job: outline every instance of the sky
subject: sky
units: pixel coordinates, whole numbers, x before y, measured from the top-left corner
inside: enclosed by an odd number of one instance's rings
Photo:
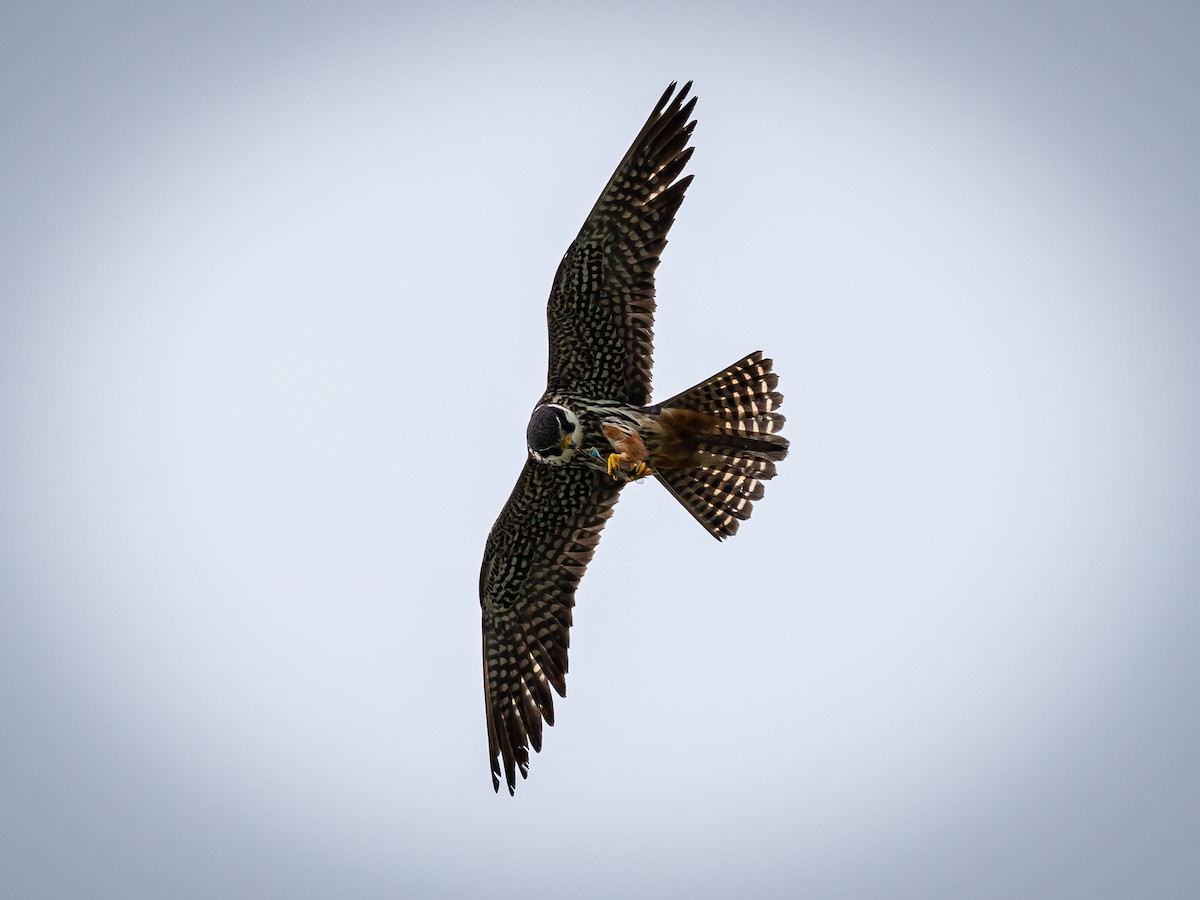
[[[0,45],[0,701],[0,894],[35,898],[521,896],[550,890],[567,897],[1190,898],[1200,893],[1199,634],[1200,284],[1200,12],[1194,4],[1033,2],[568,4],[156,3],[29,3],[9,11]],[[692,183],[659,268],[655,387],[662,399],[760,347],[780,372],[791,454],[736,538],[718,545],[653,481],[627,488],[578,593],[567,696],[515,798],[491,792],[482,693],[477,576],[484,540],[523,463],[526,417],[545,384],[545,299],[560,255],[665,86],[691,78],[699,97]]]

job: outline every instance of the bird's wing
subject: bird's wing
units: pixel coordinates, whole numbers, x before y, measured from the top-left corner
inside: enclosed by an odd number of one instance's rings
[[[569,637],[575,590],[593,554],[602,529],[612,511],[623,482],[615,482],[602,471],[586,467],[544,465],[527,460],[518,482],[489,534],[480,575],[480,599],[482,610],[483,656],[490,763],[494,788],[499,791],[501,766],[510,794],[515,791],[516,771],[527,774],[530,748],[540,751],[542,722],[553,725],[553,688],[564,697]]]
[[[676,180],[693,152],[688,143],[696,122],[690,119],[696,99],[687,100],[690,81],[676,95],[674,83],[667,89],[606,186],[558,268],[548,303],[549,350],[548,389],[565,390],[641,405],[650,402],[655,298],[654,274],[670,228],[692,176]]]

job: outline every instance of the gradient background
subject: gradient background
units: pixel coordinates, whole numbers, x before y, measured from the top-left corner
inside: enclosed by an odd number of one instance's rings
[[[1192,897],[1200,895],[1198,315],[1200,260],[1200,6],[1053,2],[442,5],[436,13],[393,3],[204,3],[41,3],[8,7],[0,37],[0,298],[0,892],[6,897],[169,898],[487,896]],[[522,463],[525,420],[545,381],[544,296],[563,249],[667,82],[691,78],[700,97],[693,183],[659,273],[657,396],[675,392],[761,345],[782,373],[793,453],[739,537],[718,546],[654,483],[628,489],[578,596],[569,697],[516,799],[493,796],[487,772],[476,591],[482,543]]]

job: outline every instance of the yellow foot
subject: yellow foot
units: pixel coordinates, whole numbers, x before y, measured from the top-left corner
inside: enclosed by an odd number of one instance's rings
[[[632,473],[632,477],[634,480],[643,478],[647,475],[652,474],[652,470],[643,462],[638,462]]]
[[[620,476],[621,461],[620,454],[613,453],[608,456],[607,465],[608,474],[616,480]]]

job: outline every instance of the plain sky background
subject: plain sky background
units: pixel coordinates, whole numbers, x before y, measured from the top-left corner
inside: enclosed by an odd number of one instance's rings
[[[1200,496],[1197,395],[1200,280],[1200,7],[1193,3],[952,2],[493,4],[201,2],[43,3],[7,7],[0,46],[0,895],[16,898],[372,898],[422,896],[945,898],[1200,897]],[[521,466],[526,418],[545,381],[544,297],[563,250],[667,82],[696,80],[695,177],[660,267],[656,397],[667,396],[760,346],[777,360],[793,452],[737,538],[717,545],[653,482],[627,489],[579,592],[567,700],[515,798],[492,794],[486,755],[476,580],[484,539]]]

